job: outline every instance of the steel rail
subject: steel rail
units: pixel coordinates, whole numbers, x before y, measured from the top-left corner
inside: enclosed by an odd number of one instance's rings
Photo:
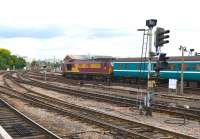
[[[26,81],[23,81],[15,78],[16,81],[27,84],[33,85],[47,89],[51,89],[51,90],[60,92],[65,94],[65,93],[82,97],[93,99],[100,100],[112,103],[119,104],[125,106],[131,106],[138,107],[138,101],[137,99],[124,97],[111,95],[107,94],[99,93],[94,93],[72,89],[68,88],[64,88],[41,82],[39,82],[35,80],[30,79],[29,78],[30,82]],[[184,115],[191,119],[198,120],[200,119],[200,111],[195,109],[187,109],[178,107],[174,107],[168,106],[164,104],[160,103],[161,104],[156,103],[152,103],[152,110],[156,112],[161,112],[170,114],[175,115]],[[14,78],[12,78],[13,80],[14,82]]]
[[[99,111],[68,103],[48,96],[39,94],[23,93],[22,92],[21,96],[24,96],[27,101],[32,104],[41,106],[46,109],[50,109],[56,111],[65,115],[65,114],[77,117],[79,119],[83,119],[90,122],[94,123],[99,126],[102,127],[106,128],[113,131],[118,135],[120,134],[124,137],[129,137],[136,138],[141,139],[139,138],[150,139],[155,138],[159,139],[164,138],[183,139],[192,139],[193,137],[174,132],[159,128],[151,126],[134,121],[132,121],[118,117]],[[18,91],[15,95],[20,95]],[[13,96],[13,94],[6,93],[9,95]]]
[[[20,139],[21,138],[29,138],[34,139],[32,138],[49,139],[61,139],[60,137],[55,134],[37,123],[28,117],[12,106],[6,101],[1,98],[0,99],[0,112],[1,110],[0,121],[1,125],[3,126],[12,137]],[[3,124],[2,122],[3,120]]]

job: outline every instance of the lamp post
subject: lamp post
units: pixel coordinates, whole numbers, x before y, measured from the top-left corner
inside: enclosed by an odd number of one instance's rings
[[[180,45],[179,50],[181,50],[182,54],[182,58],[181,71],[181,82],[180,91],[180,95],[183,95],[184,91],[184,52],[188,52],[187,51],[186,47],[182,46],[181,47]]]
[[[183,95],[184,91],[184,52],[188,52],[190,54],[187,56],[192,56],[192,54],[194,51],[194,49],[190,49],[190,51],[187,51],[187,48],[185,46],[181,46],[180,45],[179,50],[181,50],[182,54],[182,58],[181,71],[181,82],[180,95]]]

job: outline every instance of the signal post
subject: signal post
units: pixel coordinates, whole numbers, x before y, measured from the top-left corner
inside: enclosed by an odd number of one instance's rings
[[[157,22],[157,20],[155,19],[149,19],[151,20],[146,20],[146,26],[150,27],[149,28],[148,32],[149,40],[149,47],[148,58],[149,56],[148,61],[148,75],[147,79],[148,77],[147,88],[147,95],[145,97],[145,103],[144,101],[146,111],[146,115],[148,116],[152,116],[152,112],[150,106],[151,106],[150,102],[151,96],[153,85],[151,70],[151,63],[153,55],[152,50],[152,35],[153,35],[152,31],[154,26],[156,26]]]
[[[155,19],[148,19],[150,20],[146,20],[146,25],[149,29],[148,30],[149,44],[148,51],[149,49],[148,56],[148,74],[147,91],[147,95],[145,96],[144,103],[147,117],[148,116],[152,116],[151,105],[150,103],[151,97],[153,94],[153,89],[155,82],[155,80],[153,76],[152,67],[152,58],[157,55],[158,57],[157,63],[155,71],[156,71],[157,77],[159,77],[159,74],[160,70],[166,68],[168,64],[167,61],[168,57],[166,57],[166,53],[160,53],[160,46],[161,48],[164,44],[169,43],[169,41],[165,39],[169,38],[169,35],[167,35],[170,31],[163,28],[158,27],[155,32],[155,40],[154,44],[156,48],[156,55],[152,50],[152,39],[153,33],[152,33],[154,25],[155,27],[157,23],[157,20]]]

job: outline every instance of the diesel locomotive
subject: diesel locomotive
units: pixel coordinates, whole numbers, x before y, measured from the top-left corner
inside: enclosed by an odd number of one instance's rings
[[[64,62],[62,66],[63,75],[68,78],[81,79],[83,79],[88,80],[86,79],[93,80],[105,80],[111,77],[111,76],[113,72],[113,68],[112,64],[113,58],[103,58],[79,59],[74,59],[69,56],[66,56],[64,60]]]

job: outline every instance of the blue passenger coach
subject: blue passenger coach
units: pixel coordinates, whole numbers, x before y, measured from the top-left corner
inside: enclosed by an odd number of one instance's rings
[[[113,63],[113,73],[115,78],[127,78],[129,79],[134,78],[132,79],[142,78],[146,79],[147,78],[148,70],[148,61],[142,63],[140,58],[124,58],[120,59],[119,59],[114,62]],[[187,56],[189,57],[184,57],[184,63],[183,67],[184,71],[184,80],[193,81],[200,81],[200,56]],[[167,68],[160,71],[160,78],[165,79],[177,79],[179,80],[181,76],[181,70],[182,58],[180,57],[170,57],[168,63],[169,63]],[[152,69],[154,69],[156,63],[157,62],[153,61],[151,66],[152,72],[156,72]]]

